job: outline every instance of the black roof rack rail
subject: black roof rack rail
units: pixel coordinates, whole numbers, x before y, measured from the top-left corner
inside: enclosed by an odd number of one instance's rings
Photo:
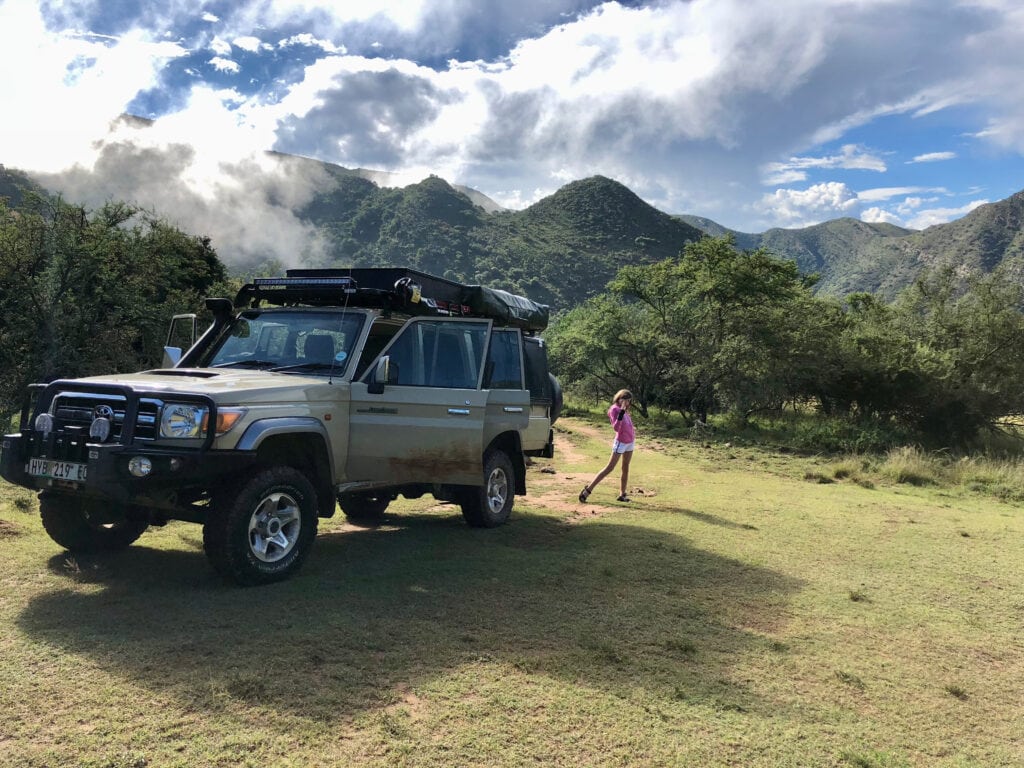
[[[262,302],[278,305],[377,307],[417,315],[481,317],[492,319],[499,323],[529,331],[542,331],[548,326],[549,307],[503,290],[459,283],[413,269],[388,267],[383,268],[319,269],[288,269],[284,277],[257,278],[242,287],[235,299],[235,307],[257,307]]]

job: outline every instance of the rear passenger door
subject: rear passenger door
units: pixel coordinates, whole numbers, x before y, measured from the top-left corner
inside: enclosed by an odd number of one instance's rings
[[[478,484],[482,483],[483,426],[487,395],[479,388],[484,374],[484,355],[491,323],[485,319],[412,319],[382,352],[390,358],[393,380],[385,386],[383,394],[369,394],[367,384],[373,368],[352,385],[349,446],[345,474],[348,482],[382,481],[394,484],[418,482],[429,483]]]
[[[483,387],[488,393],[486,420],[484,430],[484,445],[489,444],[497,435],[507,432],[516,432],[522,435],[527,431],[530,419],[530,399],[528,390],[524,387],[524,370],[522,336],[520,330],[513,328],[494,328],[491,332]]]

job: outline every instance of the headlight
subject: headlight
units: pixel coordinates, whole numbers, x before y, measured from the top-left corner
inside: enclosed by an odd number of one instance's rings
[[[168,403],[163,409],[160,426],[160,437],[176,439],[203,438],[207,433],[209,418],[208,408],[203,406],[179,403]],[[215,432],[218,437],[231,430],[247,411],[247,408],[235,407],[217,409]]]
[[[207,407],[187,404],[176,404],[172,403],[166,405],[163,409],[160,426],[160,436],[166,438],[197,438],[202,436],[202,428],[208,411]]]

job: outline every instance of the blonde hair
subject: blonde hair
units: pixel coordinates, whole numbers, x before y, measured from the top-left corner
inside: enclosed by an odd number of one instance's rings
[[[626,389],[620,389],[615,395],[613,399],[613,404],[618,404],[623,398],[627,399],[632,400],[633,396],[630,390]]]

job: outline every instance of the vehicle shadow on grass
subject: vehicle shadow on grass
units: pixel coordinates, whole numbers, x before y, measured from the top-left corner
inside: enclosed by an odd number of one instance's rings
[[[181,699],[186,707],[215,710],[235,701],[332,723],[395,702],[397,693],[471,663],[496,662],[528,674],[541,674],[627,696],[639,686],[660,697],[709,701],[731,711],[771,709],[728,673],[746,655],[780,652],[771,635],[774,622],[800,584],[792,578],[692,547],[684,537],[610,521],[576,526],[549,516],[521,514],[501,529],[468,529],[457,515],[428,513],[390,516],[383,527],[322,532],[303,570],[287,582],[245,590],[222,583],[211,571],[189,527],[176,551],[138,546],[99,561],[55,555],[50,568],[67,575],[70,588],[33,598],[19,617],[21,628],[38,640],[90,658],[111,671]],[[77,585],[89,581],[88,593]]]

